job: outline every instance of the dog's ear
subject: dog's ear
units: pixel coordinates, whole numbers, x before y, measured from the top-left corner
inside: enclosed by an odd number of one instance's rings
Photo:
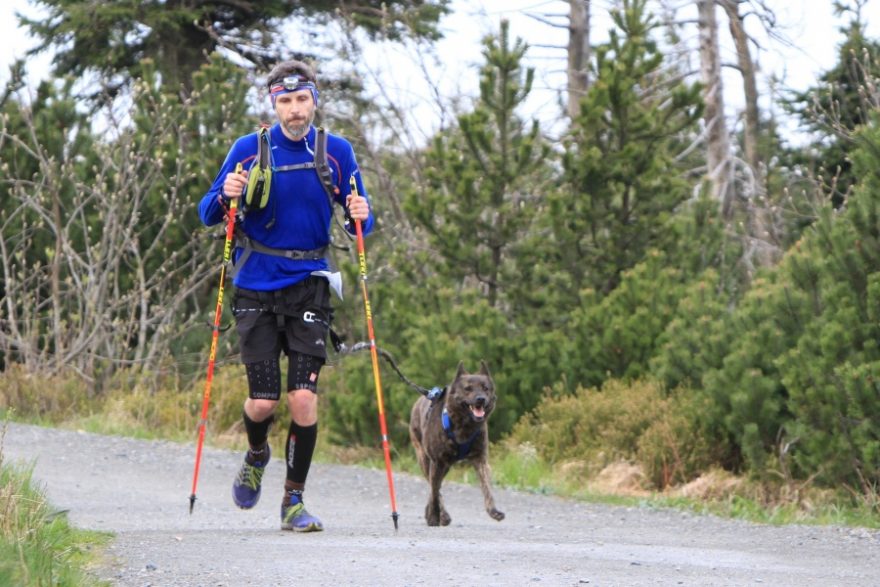
[[[463,361],[460,361],[458,365],[457,371],[454,379],[458,379],[462,376],[468,374],[465,370]]]
[[[480,374],[484,375],[487,377],[491,377],[488,366],[487,365],[484,360],[481,360],[480,364],[481,364]]]

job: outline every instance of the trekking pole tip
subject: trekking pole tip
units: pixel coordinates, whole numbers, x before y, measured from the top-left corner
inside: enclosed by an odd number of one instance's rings
[[[395,531],[399,530],[398,529],[398,519],[399,515],[396,511],[391,514],[394,526]]]
[[[190,516],[193,512],[194,505],[196,498],[195,494],[192,494],[189,498],[189,510]]]

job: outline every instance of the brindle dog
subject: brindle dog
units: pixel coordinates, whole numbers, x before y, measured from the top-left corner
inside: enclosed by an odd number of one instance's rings
[[[496,405],[496,393],[495,386],[485,362],[481,362],[481,370],[475,374],[467,373],[460,362],[454,380],[443,392],[442,399],[434,402],[423,396],[416,401],[411,412],[410,435],[420,466],[429,484],[430,492],[425,514],[428,526],[450,525],[451,519],[443,504],[440,488],[444,478],[453,465],[459,461],[467,461],[473,465],[479,478],[486,511],[494,520],[504,520],[505,514],[496,509],[490,483],[490,469],[488,461],[488,433],[487,420]]]

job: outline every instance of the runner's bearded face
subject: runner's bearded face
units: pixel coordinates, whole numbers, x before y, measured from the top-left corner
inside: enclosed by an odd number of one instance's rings
[[[274,102],[275,111],[285,135],[293,140],[299,140],[307,134],[315,116],[316,106],[312,93],[308,88],[297,91],[276,95]]]

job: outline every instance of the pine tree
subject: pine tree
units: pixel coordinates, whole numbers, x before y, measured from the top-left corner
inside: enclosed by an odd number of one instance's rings
[[[549,149],[540,138],[537,120],[526,126],[515,112],[529,95],[534,75],[533,69],[522,70],[521,61],[528,47],[520,40],[510,43],[508,22],[502,21],[499,36],[486,38],[483,54],[486,60],[480,75],[480,99],[472,112],[459,116],[457,127],[437,136],[425,156],[427,175],[426,185],[418,192],[412,191],[405,200],[406,209],[428,236],[428,242],[439,259],[438,271],[455,282],[483,288],[490,306],[496,307],[517,276],[510,250],[527,231],[540,195],[533,192],[534,178],[543,173]]]
[[[596,49],[596,76],[565,144],[563,189],[553,195],[549,205],[550,220],[555,240],[553,248],[560,265],[571,271],[573,291],[589,286],[603,296],[619,285],[621,273],[639,262],[650,247],[663,248],[667,241],[667,225],[676,208],[690,196],[690,190],[675,162],[675,147],[685,134],[694,130],[700,111],[699,87],[686,85],[662,72],[663,56],[651,36],[656,26],[647,12],[645,0],[624,1],[623,8],[612,13],[616,27],[611,33],[609,42]]]
[[[407,242],[380,234],[371,237],[375,254],[389,256],[370,264],[385,267],[371,284],[371,300],[381,346],[393,355],[409,379],[425,387],[448,385],[459,361],[474,370],[485,359],[505,397],[493,415],[492,435],[494,440],[507,432],[521,415],[536,405],[543,388],[559,377],[558,349],[563,346],[562,332],[530,328],[535,315],[513,312],[521,288],[515,252],[521,238],[527,235],[535,207],[541,205],[535,179],[547,175],[547,147],[542,143],[537,123],[525,124],[514,112],[530,92],[533,74],[519,65],[527,47],[520,41],[511,42],[506,21],[497,36],[485,39],[485,64],[480,71],[480,97],[472,111],[460,116],[456,127],[439,133],[423,155],[427,182],[409,190],[403,204],[423,240]],[[335,383],[328,399],[342,416],[331,425],[336,437],[360,441],[376,436],[368,360],[347,359],[344,385]],[[393,376],[385,377],[390,433],[397,442],[406,442],[408,414],[416,392]],[[349,320],[355,333],[360,320],[355,315]]]
[[[732,298],[729,271],[723,273],[726,248],[722,219],[716,202],[706,195],[700,200],[681,206],[668,228],[672,245],[665,250],[650,249],[636,266],[623,272],[618,287],[602,298],[592,289],[584,289],[579,306],[570,313],[570,350],[573,379],[581,385],[598,385],[610,378],[629,380],[651,376],[660,380],[671,390],[680,385],[699,384],[704,370],[717,365],[717,345],[708,343],[720,334],[709,327],[725,315],[728,301]]]
[[[854,169],[862,179],[844,211],[836,211],[830,202],[820,210],[816,221],[787,253],[778,268],[761,273],[731,316],[723,319],[725,340],[713,339],[723,360],[702,375],[703,390],[713,403],[708,419],[722,423],[727,448],[726,467],[746,468],[756,475],[767,475],[771,470],[799,478],[810,478],[831,486],[847,484],[867,491],[878,482],[880,436],[873,424],[880,413],[873,382],[880,373],[880,360],[877,297],[880,269],[880,211],[873,196],[880,183],[876,170],[880,159],[880,135],[873,124],[859,133],[859,149],[853,152]],[[709,328],[716,333],[720,324]]]
[[[875,114],[858,136],[859,148],[852,153],[854,176],[860,178],[842,216],[826,208],[802,247],[808,258],[791,276],[800,288],[805,281],[812,285],[807,293],[813,315],[797,345],[779,359],[781,378],[789,394],[788,404],[794,420],[785,432],[792,445],[793,471],[802,476],[812,475],[829,485],[847,484],[871,495],[880,481],[880,431],[876,424],[880,416],[877,382],[880,378],[880,252],[880,209],[876,196],[880,183],[880,132]]]
[[[802,92],[795,93],[786,105],[815,137],[808,147],[790,154],[793,162],[804,166],[831,188],[834,206],[840,206],[858,179],[853,173],[850,153],[854,148],[852,139],[856,130],[867,121],[870,113],[876,106],[870,89],[871,81],[880,74],[880,43],[867,37],[859,9],[853,10],[838,2],[835,7],[836,14],[852,13],[852,20],[840,30],[845,40],[838,46],[837,62],[831,69],[819,76],[817,85]]]

